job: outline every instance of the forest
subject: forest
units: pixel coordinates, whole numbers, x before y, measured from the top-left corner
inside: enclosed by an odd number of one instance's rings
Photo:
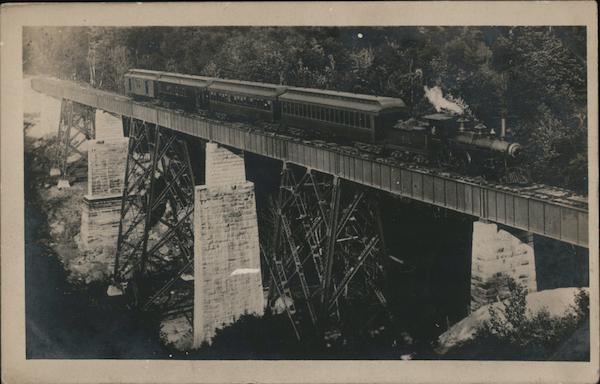
[[[425,96],[425,87],[440,86],[445,97],[467,107],[467,113],[490,127],[498,128],[503,116],[514,138],[524,145],[523,163],[534,181],[567,188],[587,195],[587,90],[586,27],[26,27],[23,31],[23,70],[25,75],[45,75],[87,82],[95,87],[124,93],[123,76],[131,67],[360,93],[403,98],[415,117],[435,111]]]

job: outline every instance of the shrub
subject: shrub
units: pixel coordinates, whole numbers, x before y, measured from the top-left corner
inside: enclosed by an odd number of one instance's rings
[[[564,341],[589,318],[589,297],[587,292],[581,289],[576,293],[574,303],[562,316],[553,316],[545,307],[534,314],[526,307],[526,290],[510,278],[508,285],[510,294],[500,307],[489,306],[490,320],[483,324],[478,330],[476,338],[506,347],[517,355],[525,357],[535,354],[539,358],[549,357],[559,346]]]

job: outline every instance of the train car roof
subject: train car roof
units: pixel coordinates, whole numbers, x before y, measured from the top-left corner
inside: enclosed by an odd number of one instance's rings
[[[127,72],[125,76],[132,76],[138,78],[148,79],[153,80],[157,80],[162,72],[156,71],[146,70],[136,69],[132,69]]]
[[[162,82],[191,86],[196,86],[205,87],[209,85],[213,80],[213,78],[201,76],[189,75],[174,73],[162,73],[158,80]]]
[[[289,87],[285,93],[278,98],[282,101],[286,101],[308,103],[322,105],[326,105],[337,108],[359,110],[366,112],[376,113],[388,109],[402,109],[406,107],[405,103],[399,98],[384,97],[327,90],[293,87]]]
[[[247,96],[257,96],[269,98],[275,98],[286,91],[286,87],[272,84],[255,82],[233,80],[221,79],[213,79],[213,83],[208,86],[208,90],[223,91],[233,93],[243,94]]]
[[[153,74],[161,74],[165,72],[155,70],[139,69],[134,68],[132,70],[131,68],[128,72],[132,73],[136,73]]]

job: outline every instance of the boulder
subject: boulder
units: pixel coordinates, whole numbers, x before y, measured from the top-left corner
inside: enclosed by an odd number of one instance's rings
[[[438,337],[438,345],[436,349],[438,353],[444,354],[451,348],[473,339],[477,331],[484,323],[490,319],[489,308],[493,307],[498,310],[502,310],[502,302],[495,303],[483,306],[462,320],[455,324],[449,329]],[[573,306],[575,305],[574,298],[579,288],[561,288],[530,293],[526,296],[528,313],[529,314],[535,313],[545,308],[549,312],[551,316],[561,316]],[[589,291],[585,287],[584,290]]]
[[[163,344],[169,347],[171,347],[179,351],[184,351],[192,348],[193,338],[193,327],[184,315],[180,316],[181,317],[170,318],[162,320],[160,324],[160,338]]]

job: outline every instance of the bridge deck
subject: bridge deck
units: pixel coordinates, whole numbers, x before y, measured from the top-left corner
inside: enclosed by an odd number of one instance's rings
[[[484,182],[452,173],[438,171],[389,159],[381,159],[349,152],[342,147],[328,143],[316,143],[259,129],[246,124],[226,122],[167,109],[154,104],[137,102],[125,96],[82,86],[73,82],[44,78],[32,79],[32,89],[52,97],[67,99],[102,110],[152,123],[190,135],[260,155],[293,163],[394,194],[456,211],[584,247],[588,247],[588,207],[587,198],[563,189],[541,185],[522,187],[507,186]]]

